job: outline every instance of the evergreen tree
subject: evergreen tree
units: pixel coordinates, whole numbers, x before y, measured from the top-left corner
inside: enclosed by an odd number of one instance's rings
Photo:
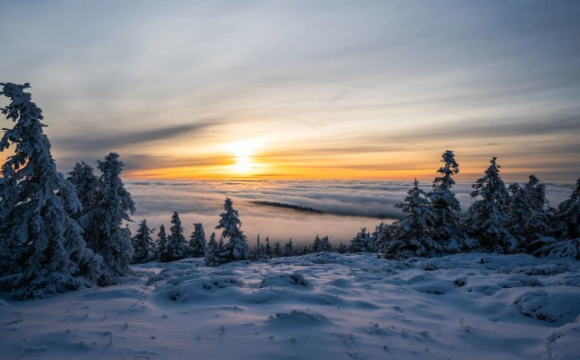
[[[98,161],[98,168],[101,172],[98,182],[99,189],[95,209],[85,216],[90,219],[90,223],[94,225],[89,227],[91,231],[86,233],[87,244],[97,253],[101,255],[106,266],[113,276],[126,276],[133,256],[130,233],[122,227],[123,222],[131,221],[129,214],[135,213],[135,206],[130,194],[125,188],[120,176],[124,165],[119,159],[119,154],[111,153],[102,161]]]
[[[332,246],[330,243],[329,238],[330,237],[326,236],[321,239],[319,249],[320,252],[331,252],[332,250]]]
[[[288,239],[290,240],[285,244],[284,249],[284,256],[289,257],[294,255],[294,251],[293,246],[292,239]]]
[[[319,236],[318,233],[310,247],[310,252],[312,253],[316,253],[322,251],[321,248],[322,240]]]
[[[444,248],[452,252],[456,252],[460,250],[460,221],[458,213],[461,209],[460,204],[452,190],[455,183],[452,176],[459,173],[459,166],[455,160],[453,151],[447,150],[442,155],[443,166],[437,171],[442,176],[437,176],[434,180],[433,185],[433,189],[428,195],[433,207],[434,216],[434,220],[432,235],[433,239],[439,243]]]
[[[202,223],[194,223],[194,230],[190,238],[189,246],[191,250],[192,257],[204,257],[206,250],[206,243],[205,234]]]
[[[167,247],[168,238],[167,240],[166,230],[164,225],[160,225],[158,234],[157,235],[157,240],[155,248],[155,258],[160,261],[165,261],[162,259],[168,258]]]
[[[420,189],[418,181],[415,179],[413,188],[409,190],[404,202],[395,205],[396,208],[400,208],[406,216],[398,225],[396,234],[394,239],[386,243],[383,250],[385,257],[390,258],[400,257],[404,258],[412,256],[431,257],[441,253],[441,247],[431,236],[431,230],[433,222],[434,214],[431,204],[424,191]]]
[[[276,242],[274,245],[273,253],[273,257],[281,257],[282,255],[282,250],[280,242]]]
[[[266,241],[265,250],[264,252],[267,257],[270,258],[273,256],[272,251],[272,249],[270,244],[269,237],[267,237],[265,241]]]
[[[211,266],[216,266],[224,263],[249,259],[250,254],[246,238],[241,229],[241,222],[238,216],[238,211],[233,208],[233,203],[230,198],[226,198],[224,205],[225,212],[220,215],[220,221],[216,228],[217,229],[223,229],[221,237],[223,239],[227,239],[228,242],[220,249],[211,256],[206,258],[206,263]]]
[[[480,247],[487,251],[499,253],[515,253],[518,249],[518,244],[516,240],[509,232],[506,228],[507,220],[505,212],[508,206],[509,194],[499,174],[500,170],[500,166],[496,164],[496,157],[493,157],[490,162],[491,164],[485,172],[483,177],[477,180],[472,186],[474,190],[471,194],[472,197],[482,197],[474,202],[469,209],[466,227],[469,235],[473,236],[478,242]]]
[[[526,226],[526,231],[528,244],[536,239],[550,235],[552,233],[552,229],[550,225],[551,220],[551,216],[547,208],[549,208],[549,203],[546,196],[546,185],[539,180],[536,176],[530,174],[529,180],[524,189],[529,199],[529,203],[532,210],[532,215]]]
[[[83,162],[77,162],[72,171],[68,173],[70,175],[67,179],[75,188],[77,196],[82,206],[81,210],[72,215],[77,219],[86,214],[90,213],[95,210],[98,190],[98,178],[94,175],[92,167]]]
[[[349,248],[350,252],[371,252],[374,250],[371,244],[371,236],[369,232],[368,232],[366,228],[362,228],[360,232],[351,240]]]
[[[207,250],[214,250],[216,249],[218,245],[216,241],[216,237],[215,232],[211,232],[213,233],[210,236],[210,238],[207,245],[206,251],[207,253]]]
[[[371,235],[372,242],[374,246],[375,251],[382,252],[388,241],[392,240],[397,227],[399,223],[394,223],[390,225],[382,222],[374,228],[376,229]]]
[[[528,183],[523,187],[516,183],[510,185],[508,189],[511,194],[508,207],[507,216],[507,226],[509,231],[519,243],[521,249],[528,252],[532,252],[538,249],[531,244],[541,238],[551,235],[550,215],[545,207],[548,205],[545,186],[536,176],[530,175]]]
[[[337,253],[343,254],[348,252],[348,247],[344,244],[341,242],[337,250],[339,252]]]
[[[580,238],[580,177],[576,183],[576,187],[568,199],[562,202],[558,207],[555,215],[556,219],[559,223],[557,234],[560,239],[576,239]]]
[[[258,234],[256,238],[256,245],[253,251],[251,251],[252,258],[256,260],[259,260],[263,258],[264,257],[263,252],[263,246],[261,243],[260,235]]]
[[[149,229],[147,224],[146,219],[143,219],[138,228],[137,233],[131,240],[133,248],[133,263],[145,263],[151,261],[155,258],[155,252],[153,240],[151,236],[155,229]]]
[[[185,238],[183,234],[184,230],[178,212],[174,211],[171,221],[172,225],[170,228],[170,234],[167,241],[165,256],[160,260],[164,262],[169,262],[178,260],[183,259],[187,257],[189,252],[187,244]]]
[[[30,84],[19,85],[8,83],[0,83],[2,87],[0,93],[12,101],[0,111],[16,124],[12,129],[6,129],[0,143],[0,152],[15,145],[14,155],[8,157],[1,169],[0,186],[0,269],[0,287],[5,291],[10,291],[12,297],[20,299],[42,297],[71,290],[92,286],[97,282],[107,283],[113,280],[103,272],[102,259],[87,248],[84,240],[81,235],[82,230],[66,210],[77,212],[82,208],[74,188],[58,171],[50,150],[51,146],[47,136],[43,133],[42,112],[31,99],[31,95],[24,91]]]

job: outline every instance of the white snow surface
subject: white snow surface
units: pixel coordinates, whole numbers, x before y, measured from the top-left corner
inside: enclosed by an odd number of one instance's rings
[[[132,266],[133,276],[123,279],[122,285],[76,291],[46,299],[17,302],[0,300],[0,359],[474,359],[580,359],[580,263],[540,259],[525,255],[463,254],[430,259],[412,259],[402,262],[381,259],[372,254],[353,254],[319,253],[309,255],[258,262],[235,262],[216,267],[206,267],[202,259],[186,259],[170,263],[151,263]]]

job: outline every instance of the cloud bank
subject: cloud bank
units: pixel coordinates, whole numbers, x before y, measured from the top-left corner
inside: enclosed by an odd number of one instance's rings
[[[194,221],[203,223],[208,237],[217,225],[225,197],[232,198],[251,244],[258,234],[263,238],[269,236],[272,241],[286,242],[291,237],[296,244],[304,245],[311,242],[316,235],[324,236],[328,235],[333,243],[349,242],[362,227],[372,229],[382,221],[389,222],[401,217],[401,213],[393,205],[404,200],[405,195],[412,185],[411,182],[347,181],[208,181],[126,181],[126,185],[136,203],[137,213],[133,216],[135,228],[137,221],[145,217],[153,228],[163,224],[170,226],[169,220],[173,211],[179,212],[187,234],[191,233]],[[324,214],[307,214],[287,209],[257,206],[250,202],[257,200],[265,200],[309,207],[324,211]],[[552,205],[556,205],[570,195],[573,183],[549,183],[548,188],[548,197]],[[454,190],[461,203],[463,216],[473,200],[469,195],[471,191],[471,183],[459,182]],[[431,184],[423,183],[424,190],[429,190]]]

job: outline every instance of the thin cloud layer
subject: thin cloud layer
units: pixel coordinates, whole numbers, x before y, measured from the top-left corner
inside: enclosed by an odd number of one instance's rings
[[[268,236],[274,241],[286,242],[291,237],[295,243],[303,245],[311,242],[316,235],[329,235],[333,243],[349,242],[362,227],[372,229],[382,221],[389,223],[403,215],[393,205],[403,201],[406,194],[412,185],[411,182],[347,181],[126,181],[126,187],[131,193],[137,205],[137,212],[133,217],[136,221],[146,217],[150,225],[154,227],[164,224],[168,227],[172,211],[178,211],[188,234],[192,231],[194,221],[203,223],[208,236],[217,225],[225,197],[232,198],[241,218],[244,230],[250,239],[254,239],[259,233],[263,239]],[[250,202],[256,200],[271,201],[316,208],[325,214],[307,214],[287,209],[258,206]],[[570,195],[573,184],[549,184],[548,185],[548,197],[554,207]],[[471,183],[459,182],[454,190],[461,203],[463,216],[474,199],[470,198]],[[430,188],[430,184],[424,182],[423,187],[427,192]]]

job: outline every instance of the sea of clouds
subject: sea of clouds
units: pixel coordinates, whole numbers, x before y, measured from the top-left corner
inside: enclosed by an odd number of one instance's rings
[[[255,238],[259,234],[263,240],[268,236],[272,242],[279,241],[283,244],[291,238],[298,247],[311,243],[316,235],[329,236],[332,243],[349,242],[363,226],[372,229],[382,221],[389,223],[401,217],[401,212],[393,205],[403,201],[413,183],[406,181],[347,181],[249,180],[219,181],[215,180],[147,181],[127,180],[125,184],[136,204],[137,211],[132,217],[135,222],[130,225],[134,232],[139,221],[146,218],[150,227],[158,228],[163,223],[169,231],[172,212],[178,211],[188,238],[193,229],[193,223],[203,223],[208,238],[213,230],[219,238],[220,230],[214,230],[222,211],[225,197],[231,197],[251,246],[255,244]],[[547,194],[552,207],[571,195],[573,183],[548,183]],[[461,215],[465,216],[468,208],[474,200],[470,195],[472,182],[458,182],[454,190],[463,207]],[[324,212],[323,214],[307,213],[290,209],[255,205],[250,202],[257,200],[283,203],[313,208]],[[431,184],[426,182],[420,185],[427,192]]]

